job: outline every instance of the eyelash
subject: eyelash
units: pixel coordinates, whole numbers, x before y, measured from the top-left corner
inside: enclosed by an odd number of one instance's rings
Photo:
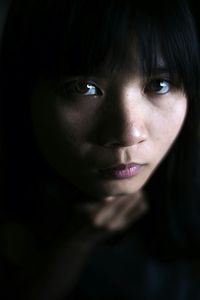
[[[170,92],[171,88],[175,86],[174,85],[169,79],[159,78],[154,78],[156,79],[151,79],[150,81],[146,83],[144,88],[144,92],[148,94],[154,94],[159,95],[157,96],[168,94],[166,93]],[[162,91],[164,92],[159,92],[159,86],[161,89],[165,87],[167,90]],[[153,85],[154,83],[155,85],[155,86],[154,88]],[[156,86],[157,84],[159,85],[157,86]],[[152,88],[151,86],[152,84]]]
[[[61,92],[62,96],[71,96],[76,97],[74,96],[89,97],[94,97],[101,96],[104,94],[103,93],[99,87],[94,82],[87,80],[74,80],[72,81],[66,82],[62,84],[61,88]],[[145,82],[143,90],[145,94],[160,96],[164,95],[170,92],[170,90],[176,86],[176,85],[171,82],[168,78],[157,78],[149,80],[146,84]],[[165,87],[167,89],[162,92],[159,92],[159,87],[160,85],[161,89]],[[95,89],[95,93],[88,93],[91,92],[86,90],[91,88],[94,92]],[[154,87],[152,86],[155,85]]]
[[[94,82],[90,81],[78,80],[73,80],[75,81],[68,82],[63,84],[63,90],[65,95],[71,95],[75,96],[75,95],[79,96],[88,97],[100,96],[103,94],[101,90],[97,86]],[[86,95],[87,91],[83,91],[88,89],[90,88],[94,90],[94,88],[96,92],[92,94],[87,94]],[[81,90],[82,88],[82,92]]]

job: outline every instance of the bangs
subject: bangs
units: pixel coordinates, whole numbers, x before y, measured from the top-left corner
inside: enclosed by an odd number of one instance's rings
[[[17,0],[12,10],[15,17],[15,26],[12,39],[13,43],[8,49],[4,49],[9,61],[5,63],[8,70],[9,63],[12,70],[15,65],[17,70],[21,70],[24,74],[37,77],[42,76],[57,78],[61,76],[82,75],[90,75],[102,72],[108,76],[113,70],[127,68],[133,72],[140,72],[144,77],[149,78],[160,68],[164,68],[169,75],[171,79],[176,79],[176,83],[182,85],[188,95],[197,89],[199,69],[199,48],[193,18],[185,1],[166,2],[162,12],[155,0],[148,2],[142,1],[138,4],[130,0],[103,0],[95,2],[91,0],[62,0],[34,1]],[[21,8],[19,3],[21,1]]]
[[[136,5],[133,1],[99,1],[94,4],[94,1],[82,1],[78,0],[69,5],[70,0],[61,10],[57,10],[57,16],[55,16],[55,12],[46,24],[51,24],[52,30],[47,26],[48,32],[45,33],[45,45],[41,44],[45,55],[38,60],[43,61],[43,71],[54,76],[73,75],[73,74],[84,75],[96,74],[99,72],[109,73],[116,69],[128,68],[135,72],[139,70],[145,78],[151,77],[158,69],[163,68],[168,72],[171,78],[175,78],[182,84],[186,91],[194,84],[193,79],[199,71],[197,61],[199,60],[198,43],[191,15],[188,9],[183,2],[175,1],[169,4],[165,4],[165,9],[163,11],[158,10],[157,4],[153,1],[149,4]]]

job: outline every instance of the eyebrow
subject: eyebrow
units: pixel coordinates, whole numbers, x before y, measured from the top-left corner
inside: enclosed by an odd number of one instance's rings
[[[166,65],[163,61],[159,61],[157,66],[156,66],[152,69],[152,73],[159,73],[157,74],[164,73],[169,73],[169,67],[168,69]],[[108,68],[105,67],[107,66],[100,67],[95,70],[95,74],[99,76],[99,77],[104,76],[109,74],[107,73],[112,73],[112,71]],[[131,74],[131,71],[130,72]]]
[[[155,74],[169,74],[169,69],[165,66],[161,67],[163,66],[159,66],[154,68],[153,67],[152,73]]]

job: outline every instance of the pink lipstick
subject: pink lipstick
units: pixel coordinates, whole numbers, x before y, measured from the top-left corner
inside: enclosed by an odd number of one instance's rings
[[[103,176],[108,178],[119,179],[124,179],[132,177],[136,175],[140,170],[142,166],[141,164],[132,163],[130,164],[126,164],[128,165],[123,164],[116,167],[110,168],[105,169],[100,171]]]

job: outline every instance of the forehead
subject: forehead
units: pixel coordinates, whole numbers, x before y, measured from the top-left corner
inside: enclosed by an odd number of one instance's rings
[[[136,76],[145,76],[144,72],[143,72],[141,64],[139,55],[135,52],[132,53],[128,52],[125,62],[121,62],[119,61],[113,62],[112,58],[108,57],[105,62],[103,62],[95,68],[95,67],[92,68],[88,75],[95,76],[99,78],[104,78],[108,77],[115,76],[118,74],[126,74],[127,77]],[[156,63],[152,69],[151,71],[152,75],[161,74],[165,74],[169,73],[169,69],[167,67],[163,58],[159,54],[157,57]]]

